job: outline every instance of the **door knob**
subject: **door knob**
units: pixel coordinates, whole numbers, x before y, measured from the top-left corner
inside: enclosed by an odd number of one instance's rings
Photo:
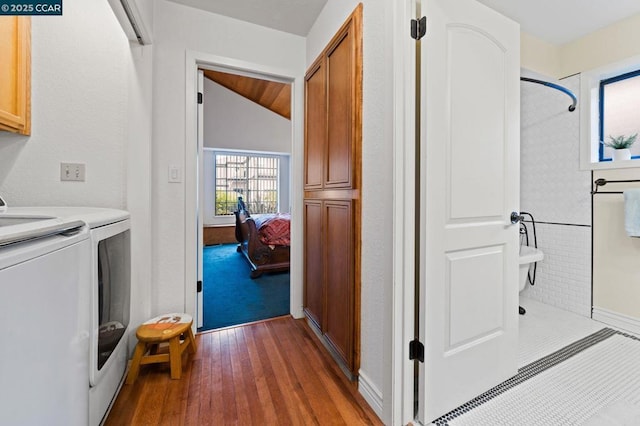
[[[511,214],[510,219],[512,224],[516,224],[520,222],[524,219],[524,216],[520,215],[519,212],[513,211]]]

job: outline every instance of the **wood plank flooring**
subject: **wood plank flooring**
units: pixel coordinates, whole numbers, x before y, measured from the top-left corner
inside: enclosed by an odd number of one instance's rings
[[[168,366],[159,364],[143,366],[139,377],[133,385],[124,385],[106,421],[104,426],[139,425],[378,425],[382,423],[360,395],[355,384],[348,381],[305,322],[287,316],[268,321],[196,335],[199,351],[187,361],[180,380],[170,380]]]

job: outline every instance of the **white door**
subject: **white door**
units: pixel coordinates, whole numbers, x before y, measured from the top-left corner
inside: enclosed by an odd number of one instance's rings
[[[427,19],[427,32],[421,43],[422,80],[421,89],[421,254],[420,339],[425,345],[425,361],[420,376],[418,420],[427,423],[455,408],[517,373],[518,303],[517,266],[518,226],[510,223],[510,212],[519,209],[519,26],[474,0],[423,0],[423,14]]]
[[[203,101],[198,103],[197,108],[197,146],[198,154],[197,158],[198,176],[197,191],[198,195],[197,228],[197,279],[200,291],[197,292],[196,323],[198,328],[203,327],[203,225],[204,203],[204,167],[203,160],[204,154],[203,150],[204,142],[203,107]],[[197,85],[198,93],[203,95],[204,89],[204,75],[202,70],[198,70],[198,78]],[[205,96],[197,95],[203,100]]]

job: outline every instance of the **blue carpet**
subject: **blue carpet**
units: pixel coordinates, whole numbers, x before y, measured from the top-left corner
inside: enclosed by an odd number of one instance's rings
[[[290,306],[290,292],[289,288],[290,276],[288,272],[278,273],[266,273],[255,279],[250,278],[250,267],[244,256],[236,251],[237,244],[225,244],[214,246],[205,246],[203,254],[203,326],[199,331],[209,330],[261,320],[288,314]]]

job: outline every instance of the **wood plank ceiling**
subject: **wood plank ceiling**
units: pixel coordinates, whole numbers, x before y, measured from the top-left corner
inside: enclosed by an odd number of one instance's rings
[[[205,77],[242,96],[258,104],[287,119],[291,120],[291,84],[281,83],[265,80],[210,70],[203,70]]]

